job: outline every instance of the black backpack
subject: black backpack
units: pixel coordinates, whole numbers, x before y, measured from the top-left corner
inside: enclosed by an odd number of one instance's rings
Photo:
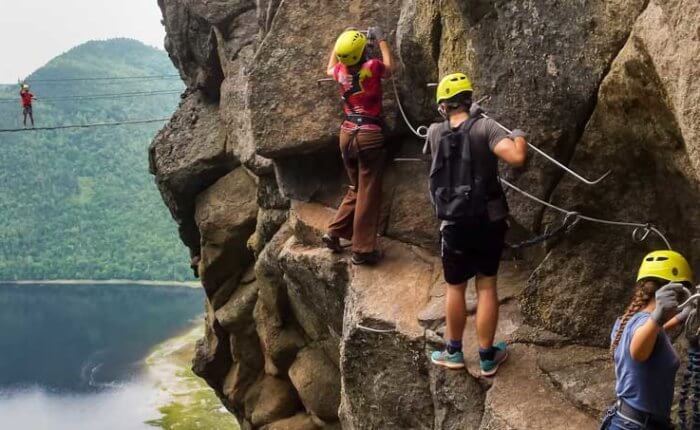
[[[479,118],[468,119],[456,130],[452,130],[447,120],[439,127],[439,140],[436,152],[433,157],[429,182],[430,195],[438,218],[447,221],[469,221],[486,218],[491,221],[501,220],[507,216],[507,203],[498,179],[497,158],[488,147],[488,142],[472,142],[470,131]]]

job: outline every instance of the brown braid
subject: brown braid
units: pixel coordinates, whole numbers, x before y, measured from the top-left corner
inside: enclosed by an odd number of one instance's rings
[[[655,293],[660,287],[661,283],[655,280],[644,279],[637,282],[632,300],[622,317],[620,319],[620,323],[610,347],[610,352],[613,357],[616,349],[620,341],[625,328],[631,317],[646,307],[654,297]]]

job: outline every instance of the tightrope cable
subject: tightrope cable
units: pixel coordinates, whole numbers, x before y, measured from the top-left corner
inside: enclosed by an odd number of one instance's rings
[[[36,98],[36,102],[66,100],[79,100],[102,99],[121,98],[128,97],[173,94],[178,94],[182,92],[181,90],[171,89],[166,90],[150,91],[127,92],[121,93],[90,94],[67,96],[61,96]],[[18,97],[16,98],[0,98],[0,103],[18,103],[22,100]]]
[[[28,79],[24,81],[25,83],[48,82],[63,82],[86,81],[122,80],[139,80],[162,79],[167,79],[180,78],[180,74],[165,74],[163,75],[151,75],[129,76],[114,76],[92,77],[63,78],[32,79]]]
[[[125,125],[144,124],[164,122],[169,121],[171,118],[160,118],[158,119],[136,120],[116,122],[106,123],[95,123],[83,124],[67,125],[43,127],[10,129],[0,129],[0,133],[25,132],[66,129],[89,128],[97,127],[116,126]]]

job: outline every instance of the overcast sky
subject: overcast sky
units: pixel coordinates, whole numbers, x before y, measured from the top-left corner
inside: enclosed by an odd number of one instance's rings
[[[79,44],[89,40],[122,37],[134,38],[147,44],[163,49],[164,29],[160,22],[161,14],[156,0],[0,0],[0,83],[16,83],[18,78],[24,77],[43,65],[57,55]]]

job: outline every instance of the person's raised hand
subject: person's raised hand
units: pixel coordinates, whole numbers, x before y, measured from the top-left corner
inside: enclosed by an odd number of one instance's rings
[[[368,28],[368,38],[371,39],[375,40],[379,42],[386,40],[385,35],[381,28],[376,26],[373,26]]]
[[[650,317],[655,320],[659,326],[663,326],[666,322],[676,314],[679,303],[678,300],[678,294],[685,294],[685,287],[679,283],[670,283],[657,290],[655,294],[656,306]]]
[[[469,112],[469,116],[472,117],[478,117],[482,114],[486,112],[485,111],[481,106],[481,105],[475,102],[473,102],[470,107]]]

